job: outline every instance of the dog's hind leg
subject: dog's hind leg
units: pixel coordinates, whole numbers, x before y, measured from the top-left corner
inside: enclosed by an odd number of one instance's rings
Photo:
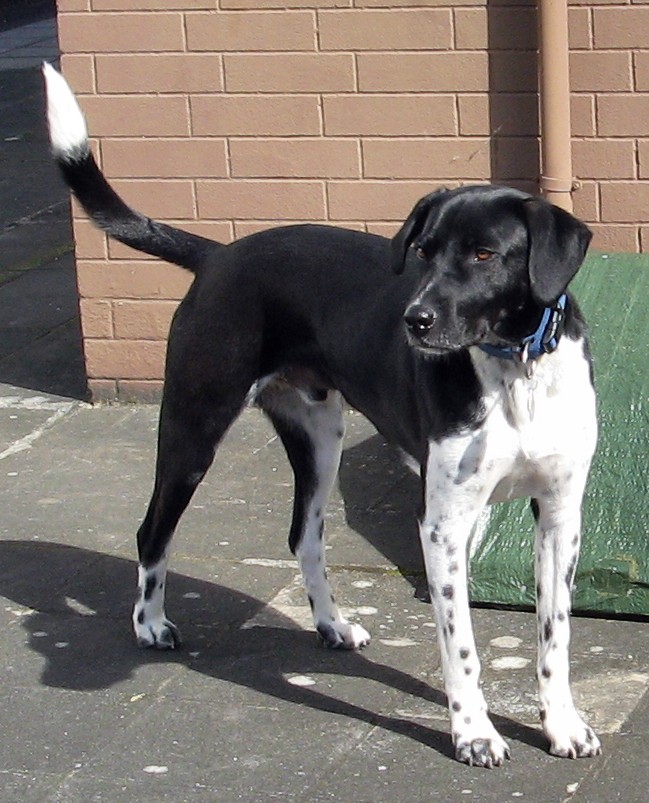
[[[304,581],[316,628],[323,643],[330,648],[357,649],[369,644],[370,636],[360,625],[349,623],[342,615],[333,596],[326,572],[324,540],[324,518],[325,508],[336,477],[340,461],[344,431],[341,395],[336,391],[319,388],[299,389],[284,383],[273,383],[261,393],[258,402],[271,420],[285,448],[295,476],[294,506],[288,545],[297,558]]]
[[[139,557],[138,578],[138,593],[133,613],[134,631],[140,646],[161,649],[173,649],[181,645],[179,631],[166,616],[164,606],[168,546],[180,518],[198,485],[213,461],[216,446],[240,410],[245,400],[245,390],[236,395],[232,394],[219,403],[211,402],[204,415],[198,415],[199,406],[186,404],[177,399],[172,402],[163,402],[160,415],[156,475],[153,492],[146,515],[137,535]]]

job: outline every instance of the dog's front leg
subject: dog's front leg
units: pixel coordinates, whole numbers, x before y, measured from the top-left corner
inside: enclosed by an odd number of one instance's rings
[[[467,548],[472,529],[485,502],[485,492],[459,487],[457,480],[461,470],[443,466],[429,458],[426,480],[425,512],[419,527],[420,538],[431,598],[436,617],[444,680],[456,758],[471,765],[489,767],[500,766],[509,755],[509,748],[491,722],[480,684],[480,666],[470,617],[467,574]]]
[[[580,513],[581,493],[570,496],[565,493],[560,500],[548,495],[531,502],[536,521],[536,586],[538,633],[538,655],[537,670],[540,710],[544,733],[550,742],[551,754],[572,758],[597,755],[602,751],[599,739],[578,713],[574,705],[570,688],[569,671],[570,617],[572,587],[579,553],[581,520]]]

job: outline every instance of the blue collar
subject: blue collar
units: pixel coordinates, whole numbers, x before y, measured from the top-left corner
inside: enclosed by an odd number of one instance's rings
[[[498,346],[486,343],[478,345],[480,349],[491,356],[520,362],[525,365],[528,361],[536,360],[544,354],[551,353],[557,348],[563,329],[567,297],[564,292],[559,298],[554,306],[545,308],[539,325],[536,331],[522,340],[519,346]]]

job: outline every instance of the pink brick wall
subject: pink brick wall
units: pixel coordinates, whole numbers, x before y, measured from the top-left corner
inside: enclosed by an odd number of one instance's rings
[[[64,72],[82,98],[99,162],[125,198],[143,212],[226,242],[263,227],[298,221],[319,221],[391,234],[417,198],[435,186],[495,180],[535,191],[540,171],[536,82],[536,7],[530,0],[130,0],[59,0],[59,28]],[[649,1],[573,0],[570,11],[574,173],[581,185],[574,197],[576,212],[594,227],[596,248],[631,251],[649,250]],[[190,278],[179,269],[159,264],[97,234],[74,206],[79,282],[88,373],[95,398],[155,396],[159,391],[168,321]]]

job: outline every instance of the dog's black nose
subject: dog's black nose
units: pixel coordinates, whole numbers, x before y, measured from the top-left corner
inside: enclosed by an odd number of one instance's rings
[[[404,316],[405,323],[412,333],[421,336],[431,329],[435,321],[435,313],[429,308],[421,304],[414,304],[407,309]]]

